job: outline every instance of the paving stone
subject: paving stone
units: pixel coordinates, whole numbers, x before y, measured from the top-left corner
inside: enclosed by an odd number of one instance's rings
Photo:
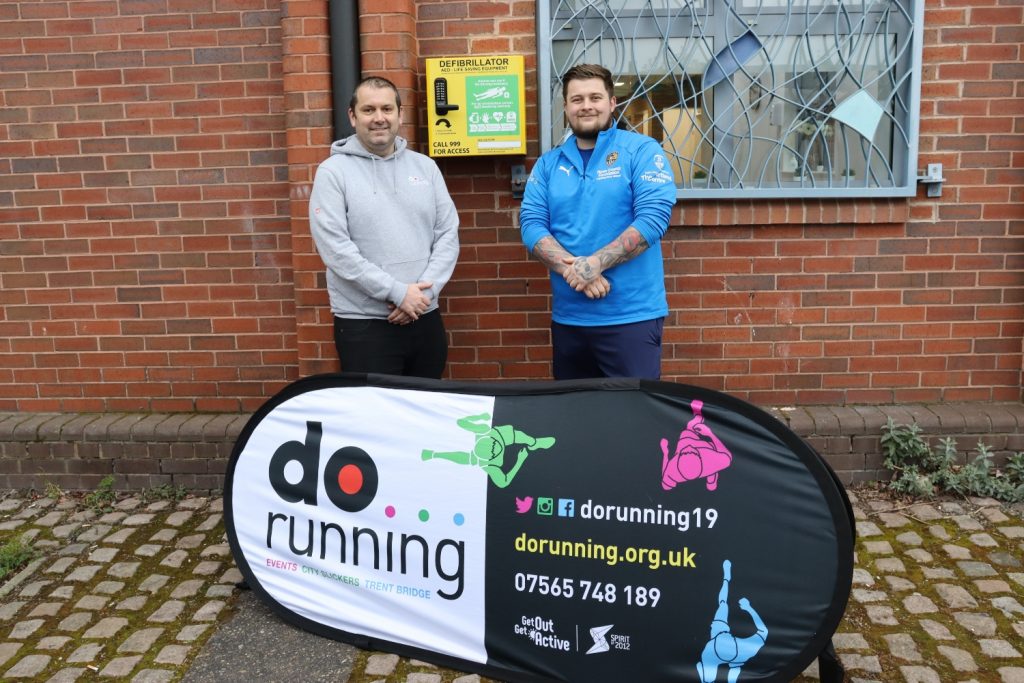
[[[998,528],[999,532],[1008,538],[1013,539],[1020,539],[1024,538],[1024,526],[1016,526],[1014,527],[1002,527]]]
[[[1018,568],[1022,566],[1022,562],[1018,557],[1011,553],[1000,551],[989,553],[988,558],[995,564],[1004,567]]]
[[[159,512],[170,508],[170,502],[166,500],[159,500],[153,502],[146,506],[145,511],[150,512]]]
[[[137,674],[132,678],[131,683],[168,683],[174,679],[176,674],[173,670],[153,669],[144,669]]]
[[[211,514],[201,523],[196,528],[197,531],[208,531],[214,528],[219,524],[223,517],[221,514]]]
[[[90,526],[77,537],[77,540],[86,543],[93,543],[100,540],[110,532],[112,527],[106,524],[97,524]]]
[[[140,562],[121,562],[111,565],[107,571],[108,575],[118,578],[132,578],[135,574],[140,566]]]
[[[103,609],[109,602],[109,598],[95,595],[87,595],[80,599],[75,605],[75,609],[86,610],[91,610],[93,611]]]
[[[912,614],[916,614],[933,613],[939,610],[932,600],[919,594],[913,594],[902,601],[906,610]]]
[[[967,577],[980,577],[997,575],[997,573],[990,564],[979,562],[968,562],[964,561],[955,563]]]
[[[166,566],[174,568],[180,568],[184,562],[188,561],[189,555],[186,550],[175,550],[168,554],[160,563],[162,566]]]
[[[47,655],[29,655],[22,658],[18,661],[4,674],[4,678],[34,678],[48,666],[52,658]]]
[[[953,579],[957,577],[953,570],[946,568],[939,568],[927,567],[922,569],[922,571],[925,577],[931,580],[938,580]]]
[[[79,567],[65,577],[65,582],[84,583],[91,581],[102,567],[102,565],[88,565]]]
[[[204,595],[209,598],[226,598],[231,596],[234,592],[234,588],[228,585],[219,584],[210,586]]]
[[[127,513],[118,511],[113,511],[105,514],[97,520],[100,523],[112,525],[116,525],[122,522],[128,517]]]
[[[892,655],[905,661],[921,661],[922,658],[912,637],[908,634],[901,633],[897,634],[889,634],[882,636],[886,642],[889,650]]]
[[[1007,582],[1001,579],[985,580],[980,579],[973,582],[980,592],[988,594],[1003,593],[1008,593],[1012,590]]]
[[[122,523],[124,526],[137,527],[146,525],[152,522],[154,518],[154,514],[139,513],[126,517]]]
[[[945,552],[951,559],[958,560],[968,560],[973,557],[971,550],[965,547],[953,544],[944,544],[942,547]]]
[[[139,591],[147,592],[152,594],[158,591],[169,581],[170,577],[162,574],[154,574],[147,577],[139,586]]]
[[[68,539],[75,531],[81,527],[81,524],[77,523],[71,523],[56,526],[51,529],[51,533],[55,538],[62,539]]]
[[[116,544],[119,545],[123,543],[134,534],[135,530],[134,528],[123,528],[103,538],[104,543]]]
[[[62,520],[64,516],[64,513],[57,511],[52,511],[42,516],[35,520],[34,524],[38,526],[48,527],[52,527]]]
[[[907,531],[909,532],[904,532],[896,536],[896,541],[904,545],[916,547],[922,545],[923,541],[922,537],[916,531]]]
[[[479,676],[475,674],[463,676],[454,679],[452,683],[480,683],[481,680]]]
[[[409,674],[406,679],[406,683],[441,683],[442,678],[440,674],[432,673],[413,672]]]
[[[1023,655],[1016,649],[1007,641],[1000,639],[980,639],[978,642],[983,654],[993,658],[1019,658]]]
[[[1000,667],[997,671],[1000,676],[1001,683],[1024,683],[1024,667]]]
[[[73,683],[78,680],[81,675],[86,671],[84,668],[67,668],[59,671],[47,680],[46,683]]]
[[[888,597],[886,593],[882,591],[875,590],[857,589],[856,588],[851,591],[852,598],[858,602],[865,603],[874,603],[887,601]]]
[[[57,560],[45,570],[45,573],[49,573],[62,574],[77,561],[77,557],[62,557]]]
[[[192,642],[199,638],[211,626],[208,624],[191,624],[182,628],[176,636],[176,640],[183,642]]]
[[[865,655],[841,652],[837,653],[842,664],[849,671],[855,670],[864,671],[871,673],[881,673],[882,670],[880,661],[878,657],[874,655]]]
[[[75,612],[62,620],[58,626],[58,630],[71,632],[75,632],[82,629],[92,621],[93,615],[88,612]]]
[[[994,636],[996,633],[996,621],[990,616],[985,614],[957,612],[953,614],[955,620],[963,627],[976,636]]]
[[[906,571],[906,568],[904,564],[900,559],[894,557],[878,558],[875,563],[876,568],[879,572],[888,573],[902,573]]]
[[[941,645],[937,648],[939,653],[948,659],[955,670],[965,672],[978,671],[978,667],[970,653],[962,649]]]
[[[900,528],[910,523],[910,520],[905,515],[898,513],[879,513],[878,516],[879,520],[888,528]]]
[[[86,663],[94,661],[96,657],[103,648],[103,644],[99,643],[91,643],[80,646],[66,659],[70,663]]]
[[[368,675],[377,675],[388,676],[393,673],[399,661],[398,655],[376,653],[369,656],[365,667],[365,673]]]
[[[979,531],[984,528],[979,521],[968,515],[958,515],[953,518],[953,522],[961,529],[965,531]]]
[[[231,567],[220,577],[219,582],[222,583],[236,584],[242,581],[244,578],[239,570],[235,567]],[[1016,580],[1024,586],[1024,574],[1021,574],[1019,578],[1014,580]]]
[[[99,671],[99,676],[103,677],[118,678],[124,678],[128,676],[142,658],[141,656],[127,656],[113,659]]]
[[[0,667],[8,663],[6,661],[16,654],[19,649],[22,649],[22,643],[0,643]]]
[[[870,645],[862,634],[856,633],[849,634],[845,633],[835,633],[832,639],[833,643],[837,651],[858,650],[867,650],[871,649]]]
[[[998,543],[987,533],[972,534],[969,539],[973,544],[979,547],[991,548],[992,547],[998,547]]]
[[[195,534],[180,538],[176,543],[174,547],[181,549],[192,549],[199,548],[206,540],[205,534]]]
[[[948,541],[952,539],[951,534],[942,525],[933,525],[928,528],[929,534],[936,538],[944,541]]]
[[[116,650],[120,653],[144,653],[149,650],[164,631],[164,628],[149,628],[136,631],[129,636]]]
[[[152,557],[158,554],[164,547],[160,545],[150,544],[146,544],[138,547],[134,550],[134,554],[141,557]]]
[[[180,615],[184,609],[185,603],[179,600],[168,600],[159,607],[148,619],[149,622],[166,623],[176,620]]]
[[[225,602],[218,600],[211,600],[200,607],[200,609],[192,616],[192,620],[199,622],[214,621],[221,610],[225,607]]]
[[[921,564],[928,564],[933,562],[934,558],[932,554],[923,548],[912,548],[903,554]]]
[[[192,573],[196,575],[209,576],[214,574],[221,569],[221,563],[217,561],[207,560],[198,563]]]
[[[936,621],[928,619],[921,619],[919,623],[928,635],[937,640],[955,640],[955,638],[945,625]]]
[[[16,623],[12,629],[8,637],[13,640],[24,640],[34,633],[45,623],[45,619],[28,619],[23,621]]]
[[[885,579],[891,590],[898,592],[904,592],[913,590],[916,588],[916,584],[909,580],[902,577],[892,576],[886,576]]]
[[[896,619],[893,608],[887,605],[868,605],[865,609],[868,616],[871,621],[876,624],[890,626],[894,626],[899,625],[899,621]]]
[[[188,655],[190,650],[189,646],[179,645],[167,645],[158,653],[154,661],[158,664],[180,665],[184,662]]]
[[[956,609],[974,608],[978,606],[978,602],[967,590],[960,586],[949,584],[935,584],[934,587],[939,596],[947,606]]]
[[[201,580],[193,579],[184,581],[176,587],[171,593],[170,597],[174,599],[179,599],[191,597],[197,594],[202,587],[204,582]]]
[[[41,639],[36,646],[36,649],[41,650],[56,650],[60,649],[72,639],[66,636],[48,636]]]
[[[91,553],[88,558],[90,562],[99,562],[106,563],[111,561],[118,554],[118,550],[115,548],[102,547],[95,550]]]
[[[48,602],[37,605],[27,616],[30,618],[35,617],[44,617],[56,615],[65,604],[61,602]]]
[[[864,569],[856,566],[853,571],[852,580],[852,585],[862,585],[869,586],[873,585],[875,581],[871,574]]]
[[[875,523],[868,521],[864,521],[862,522],[857,522],[856,525],[857,538],[862,539],[875,536],[881,536],[882,534],[881,530]]]
[[[136,612],[143,609],[148,599],[145,595],[136,595],[124,599],[118,602],[115,608],[120,611],[129,611]]]
[[[1009,618],[1019,618],[1024,615],[1024,608],[1017,599],[1011,596],[1000,596],[991,600],[991,604],[997,609],[1003,612]]]
[[[900,670],[907,683],[942,683],[937,673],[932,668],[921,666],[901,666]]]
[[[97,593],[108,595],[112,595],[122,590],[125,584],[123,582],[113,581],[104,581],[97,584],[93,589]]]
[[[0,604],[0,622],[7,622],[13,619],[14,615],[27,603],[24,601],[12,601],[5,604]],[[4,662],[0,661],[0,665]]]
[[[173,540],[177,536],[178,530],[166,528],[160,530],[152,536],[149,540],[155,543],[167,543]]]
[[[104,639],[112,637],[129,623],[126,618],[118,617],[105,617],[84,633],[82,637],[88,639]]]
[[[193,515],[192,511],[184,510],[180,510],[168,515],[165,521],[165,524],[172,527],[179,527],[189,520]]]
[[[229,546],[225,543],[220,543],[218,544],[211,545],[205,548],[200,552],[200,556],[205,558],[208,557],[227,557],[230,553]]]
[[[866,552],[877,555],[889,555],[893,553],[893,549],[891,545],[888,541],[883,540],[881,541],[864,541],[862,544]]]

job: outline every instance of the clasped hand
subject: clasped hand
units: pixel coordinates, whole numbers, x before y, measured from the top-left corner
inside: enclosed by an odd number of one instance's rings
[[[563,262],[566,266],[562,271],[562,275],[567,284],[576,291],[584,293],[589,299],[599,299],[604,297],[610,292],[611,284],[602,274],[600,260],[593,256],[586,257],[582,256],[564,258]]]
[[[428,291],[432,286],[432,282],[420,282],[408,285],[406,294],[400,305],[388,304],[391,311],[387,319],[389,323],[404,325],[416,321],[429,307],[432,301]]]

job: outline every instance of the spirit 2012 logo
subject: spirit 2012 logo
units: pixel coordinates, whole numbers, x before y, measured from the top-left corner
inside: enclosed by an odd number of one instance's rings
[[[287,442],[278,447],[270,460],[269,469],[269,480],[277,494],[286,501],[293,503],[300,501],[313,506],[317,505],[317,485],[322,434],[321,422],[308,421],[305,443],[294,440]],[[335,506],[346,512],[357,512],[366,508],[373,500],[377,492],[379,480],[376,464],[364,450],[353,446],[346,446],[335,451],[328,460],[323,470],[323,483],[328,497]],[[285,470],[299,469],[303,472],[301,477],[295,484],[287,480]],[[297,467],[288,467],[292,463],[297,463]]]

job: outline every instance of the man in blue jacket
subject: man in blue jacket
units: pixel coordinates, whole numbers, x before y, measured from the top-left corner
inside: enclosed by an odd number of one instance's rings
[[[613,115],[616,104],[611,73],[600,65],[578,64],[563,75],[564,111],[573,134],[560,146],[543,155],[536,164],[527,183],[520,214],[522,238],[527,248],[551,272],[553,368],[555,378],[622,377],[660,378],[662,325],[668,310],[660,245],[676,200],[676,187],[668,161],[657,142],[646,136],[614,127]]]

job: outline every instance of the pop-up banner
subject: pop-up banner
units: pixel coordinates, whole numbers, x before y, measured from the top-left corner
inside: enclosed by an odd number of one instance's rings
[[[516,383],[463,383],[368,375],[326,375],[296,381],[258,410],[241,433],[228,467],[225,495],[226,529],[235,560],[250,587],[283,619],[324,636],[511,681],[789,681],[807,667],[828,643],[845,609],[852,577],[852,523],[845,494],[823,459],[768,413],[727,395],[691,386],[635,380]]]

